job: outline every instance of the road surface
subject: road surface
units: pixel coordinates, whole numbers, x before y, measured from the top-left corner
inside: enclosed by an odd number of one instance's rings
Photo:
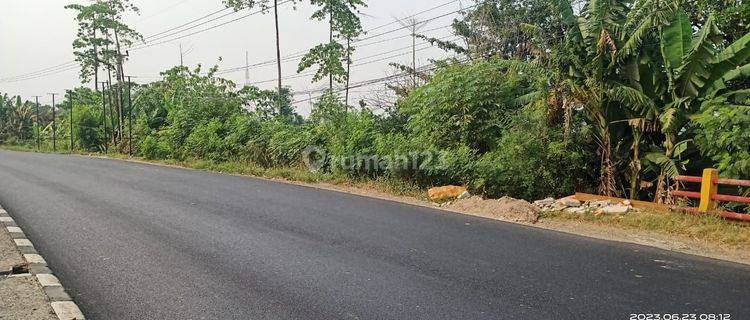
[[[370,198],[243,177],[85,157],[0,151],[0,202],[17,221],[90,319],[629,319],[632,313],[731,313],[733,319],[750,319],[750,267],[634,245],[598,240]]]

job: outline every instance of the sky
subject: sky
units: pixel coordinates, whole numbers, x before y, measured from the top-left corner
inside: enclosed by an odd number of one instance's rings
[[[272,14],[258,14],[230,22],[247,15],[250,11],[233,12],[229,9],[196,23],[226,15],[220,19],[200,26],[190,25],[167,33],[163,32],[222,9],[222,0],[132,0],[141,9],[140,15],[127,15],[125,22],[149,39],[146,48],[134,49],[144,44],[136,44],[125,67],[125,73],[134,77],[140,83],[158,80],[160,72],[180,64],[180,45],[184,53],[184,64],[191,67],[218,65],[221,70],[245,66],[247,53],[250,65],[273,61],[250,69],[250,83],[264,89],[274,89],[276,81],[274,24]],[[42,102],[47,103],[52,99],[47,93],[61,93],[70,88],[81,85],[77,68],[64,66],[48,69],[73,61],[72,45],[77,29],[73,11],[62,8],[67,4],[87,2],[72,0],[0,0],[1,15],[0,20],[0,92],[19,96],[32,101],[32,96],[39,95]],[[421,29],[425,35],[450,39],[452,35],[449,25],[459,9],[474,4],[469,0],[369,0],[361,15],[363,26],[368,32],[354,45],[358,47],[353,59],[352,84],[380,78],[397,73],[387,64],[391,62],[411,64],[411,40],[410,31],[395,22],[417,14],[415,18],[426,23]],[[309,20],[314,8],[306,1],[301,1],[294,10],[291,4],[281,5],[280,10],[282,56],[294,55],[328,40],[327,22]],[[302,115],[310,114],[310,103],[306,101],[318,93],[304,94],[305,91],[321,89],[327,85],[326,81],[311,84],[311,76],[297,76],[298,57],[283,64],[283,71],[284,83],[298,93],[296,107]],[[418,39],[417,66],[428,65],[431,59],[446,57],[446,53]],[[384,89],[382,82],[370,86],[352,89],[352,100],[370,96]],[[245,69],[220,75],[241,85],[245,83]],[[193,35],[189,34],[212,27],[218,27]]]

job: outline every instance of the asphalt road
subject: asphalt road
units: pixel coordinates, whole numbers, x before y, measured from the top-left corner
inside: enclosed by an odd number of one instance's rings
[[[0,151],[0,202],[17,221],[90,319],[629,319],[632,313],[731,313],[733,319],[750,319],[750,267],[628,244],[598,240],[358,196],[243,177],[84,157]]]

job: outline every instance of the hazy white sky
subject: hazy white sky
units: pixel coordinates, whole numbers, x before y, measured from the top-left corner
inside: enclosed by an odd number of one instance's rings
[[[60,92],[80,84],[77,70],[52,69],[61,72],[41,77],[25,76],[21,82],[16,77],[59,65],[74,60],[71,45],[77,29],[72,12],[62,7],[72,2],[85,3],[80,0],[0,0],[3,15],[0,19],[0,93],[19,94],[26,98],[51,92]],[[217,64],[223,69],[245,66],[245,52],[248,50],[251,64],[275,59],[272,14],[251,16],[208,31],[181,39],[130,52],[131,58],[125,68],[126,74],[139,77],[138,82],[158,80],[159,72],[179,64],[179,45],[189,52],[185,57],[185,64],[191,66],[198,64],[209,65]],[[363,37],[371,39],[361,41],[353,64],[363,63],[352,68],[352,83],[386,76],[392,72],[388,62],[411,63],[409,31],[401,28],[398,23],[373,30]],[[147,37],[170,29],[223,8],[221,0],[133,0],[141,9],[141,16],[128,16],[126,22]],[[454,1],[444,0],[370,0],[362,18],[365,30],[369,30],[440,5],[444,5],[416,17],[425,20],[443,15],[474,4],[469,0]],[[291,55],[328,39],[326,22],[312,21],[308,18],[313,10],[308,1],[303,1],[294,11],[290,5],[283,5],[280,10],[282,45],[282,55]],[[428,21],[423,30],[438,29],[425,34],[441,37],[451,35],[450,28],[437,29],[449,25],[455,14]],[[275,64],[270,63],[264,66],[252,68],[250,72],[251,82],[271,80],[276,77]],[[241,17],[248,12],[239,12],[215,21],[150,43],[156,43],[175,38]],[[419,41],[418,48],[428,48],[417,53],[418,66],[429,63],[429,59],[444,56],[443,52]],[[321,88],[325,83],[310,84],[310,77],[300,77],[284,81],[297,92]],[[221,75],[242,85],[245,81],[245,70]],[[296,68],[299,59],[283,64],[285,77],[297,75]],[[366,91],[379,90],[383,85],[376,85],[371,87],[355,89],[353,97],[358,97]],[[301,103],[296,106],[301,113],[306,114],[310,111],[307,103]],[[256,84],[262,88],[274,88],[275,82],[269,81]],[[46,96],[42,100],[46,102],[51,99]],[[308,97],[298,96],[299,101]],[[385,61],[374,61],[391,57]]]

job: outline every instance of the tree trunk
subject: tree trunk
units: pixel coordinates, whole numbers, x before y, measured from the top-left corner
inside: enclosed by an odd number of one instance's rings
[[[94,79],[95,89],[98,93],[99,89],[99,85],[98,76],[99,66],[98,47],[96,43],[97,39],[96,38],[96,29],[93,30],[94,52]]]
[[[347,45],[346,49],[347,55],[346,61],[347,59],[347,65],[346,84],[345,105],[345,111],[348,111],[349,101],[350,82],[351,64],[351,51],[350,53],[351,45],[351,40],[348,36],[347,39]]]
[[[118,104],[117,108],[118,114],[118,137],[121,142],[123,140],[124,132],[124,111],[123,107],[124,103],[124,99],[123,88],[124,78],[123,57],[119,40],[118,30],[114,31],[116,45],[118,68],[117,72],[118,90]]]
[[[599,193],[606,196],[617,196],[615,170],[614,165],[612,161],[611,140],[608,123],[605,116],[600,113],[597,116],[598,128],[601,141],[600,142],[601,163],[600,180]]]
[[[329,1],[329,46],[333,44],[333,10],[332,3],[333,2]],[[329,69],[329,90],[332,94],[333,90],[333,75],[332,70]],[[327,63],[331,64],[333,59],[332,52],[329,56],[329,62]]]
[[[633,133],[634,140],[632,148],[633,150],[633,159],[631,163],[630,191],[630,199],[635,200],[638,195],[640,180],[641,161],[640,160],[640,143],[642,135],[642,130],[634,128]]]
[[[276,44],[277,63],[278,79],[278,90],[277,105],[279,114],[281,114],[283,110],[281,105],[282,101],[282,70],[281,61],[280,38],[279,24],[278,5],[278,0],[274,0],[274,12],[275,22]]]
[[[656,202],[662,204],[672,204],[673,200],[670,195],[668,188],[669,184],[669,178],[667,172],[663,169],[661,169],[660,174],[657,181],[657,185],[655,199]],[[673,134],[666,133],[665,149],[665,156],[670,159],[674,156],[676,135],[675,137]]]

